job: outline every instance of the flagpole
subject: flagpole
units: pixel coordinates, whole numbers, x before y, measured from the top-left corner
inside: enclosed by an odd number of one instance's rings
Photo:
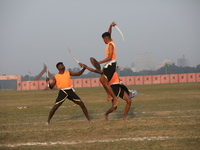
[[[46,64],[46,78],[49,78],[48,74],[48,70],[47,63]],[[49,84],[46,86],[49,87]]]
[[[48,70],[47,63],[46,64],[46,78],[49,78],[48,74]]]
[[[165,63],[165,74],[167,74],[167,67],[169,67],[169,64]]]
[[[28,74],[29,78],[29,82],[30,80],[30,75],[31,73],[29,69],[28,72],[29,76]]]

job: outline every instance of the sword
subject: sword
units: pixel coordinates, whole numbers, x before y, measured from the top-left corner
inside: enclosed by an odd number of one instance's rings
[[[78,64],[80,63],[75,57],[69,48],[68,49],[68,50],[70,54]]]
[[[122,37],[122,38],[124,42],[124,38],[123,34],[119,28],[115,25],[115,28],[118,30]]]

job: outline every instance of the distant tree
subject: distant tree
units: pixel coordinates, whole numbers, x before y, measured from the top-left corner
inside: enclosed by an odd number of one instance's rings
[[[66,69],[69,71],[72,71],[72,69],[70,68]]]
[[[200,72],[200,64],[196,66],[195,70],[196,74],[198,72]]]
[[[22,77],[22,81],[29,81],[29,75],[26,75]]]
[[[80,70],[80,68],[74,68],[73,67],[72,72],[79,72]]]
[[[118,72],[120,76],[133,76],[134,75],[133,71],[129,68],[124,68],[123,70],[119,70]]]

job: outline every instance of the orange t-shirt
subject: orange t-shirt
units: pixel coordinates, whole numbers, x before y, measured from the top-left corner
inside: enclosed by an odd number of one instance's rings
[[[111,59],[112,60],[116,59],[116,49],[114,41],[109,42],[106,46],[106,59],[108,57],[109,51],[109,45],[112,44],[114,48],[113,51],[113,53]]]
[[[115,72],[112,77],[110,81],[109,80],[109,85],[112,84],[120,84],[120,82],[118,74]]]
[[[56,83],[57,87],[61,89],[67,88],[71,87],[70,75],[69,71],[65,71],[63,74],[59,74],[55,75]]]

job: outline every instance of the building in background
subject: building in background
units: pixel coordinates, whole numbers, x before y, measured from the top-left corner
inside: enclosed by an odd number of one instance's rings
[[[155,59],[152,53],[150,52],[146,52],[144,53],[135,55],[135,69],[138,73],[138,71],[149,70],[155,70]]]
[[[134,61],[132,64],[131,62],[131,70],[134,72],[136,72],[136,69]]]
[[[190,62],[188,58],[187,60],[185,57],[185,55],[182,56],[184,57],[177,59],[177,66],[179,67],[183,67],[190,66]]]

